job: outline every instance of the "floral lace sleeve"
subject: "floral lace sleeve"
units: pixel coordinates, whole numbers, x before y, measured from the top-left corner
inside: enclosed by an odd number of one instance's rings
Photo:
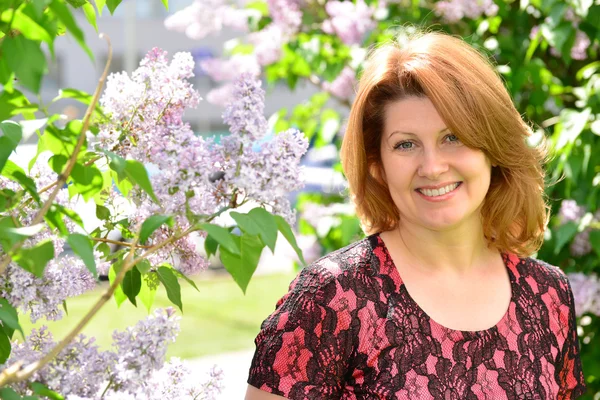
[[[568,335],[564,343],[562,350],[558,355],[557,366],[557,382],[559,382],[560,390],[558,398],[567,400],[577,398],[586,392],[586,387],[582,369],[577,330],[575,309],[574,306],[574,299],[570,284],[567,279],[567,287],[569,298],[569,326]]]
[[[340,305],[343,291],[334,277],[327,271],[314,266],[309,266],[303,270],[290,286],[290,290],[277,304],[276,311],[265,320],[255,341],[256,351],[252,362],[248,383],[262,390],[292,399],[340,399],[344,384],[344,376],[348,368],[348,360],[352,351],[352,336],[350,332],[351,317]]]

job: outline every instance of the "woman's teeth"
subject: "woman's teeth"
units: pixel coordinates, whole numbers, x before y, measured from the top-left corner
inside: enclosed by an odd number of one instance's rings
[[[443,195],[457,188],[460,183],[461,182],[457,182],[438,189],[416,189],[420,192],[425,195],[429,197],[435,197]]]

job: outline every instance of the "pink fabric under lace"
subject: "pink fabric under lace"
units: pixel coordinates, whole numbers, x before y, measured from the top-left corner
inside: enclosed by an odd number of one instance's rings
[[[574,399],[586,391],[580,360],[572,291],[565,274],[557,268],[539,260],[507,254],[502,255],[511,280],[512,298],[506,314],[496,326],[484,331],[459,331],[446,328],[429,318],[410,296],[379,234],[371,236],[331,254],[306,267],[292,283],[289,292],[278,302],[275,312],[265,320],[255,342],[257,346],[247,382],[260,389],[292,399],[442,399],[446,400],[483,399]]]

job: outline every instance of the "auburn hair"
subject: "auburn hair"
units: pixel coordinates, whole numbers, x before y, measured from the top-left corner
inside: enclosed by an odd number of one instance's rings
[[[532,255],[541,246],[549,215],[544,193],[544,165],[547,155],[545,140],[534,146],[527,142],[533,130],[521,117],[494,66],[487,58],[461,39],[443,33],[431,32],[420,32],[371,50],[359,81],[358,91],[352,106],[341,150],[341,160],[349,185],[350,194],[358,215],[367,234],[395,229],[400,221],[400,214],[381,175],[381,161],[380,150],[386,107],[390,103],[409,97],[425,97],[430,100],[446,124],[466,146],[483,151],[493,164],[490,186],[481,209],[484,234],[489,244],[504,252],[512,252],[522,256]]]

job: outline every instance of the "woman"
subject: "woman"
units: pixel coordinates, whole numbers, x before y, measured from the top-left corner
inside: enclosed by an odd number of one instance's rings
[[[427,33],[397,45],[387,45],[372,53],[362,75],[342,148],[342,161],[357,212],[369,237],[322,258],[304,269],[292,284],[289,293],[280,300],[274,313],[263,323],[249,377],[247,399],[549,399],[574,399],[586,391],[581,367],[572,292],[564,272],[529,256],[540,247],[549,212],[543,197],[543,149],[526,143],[531,131],[514,106],[492,64],[462,40],[438,33]]]

